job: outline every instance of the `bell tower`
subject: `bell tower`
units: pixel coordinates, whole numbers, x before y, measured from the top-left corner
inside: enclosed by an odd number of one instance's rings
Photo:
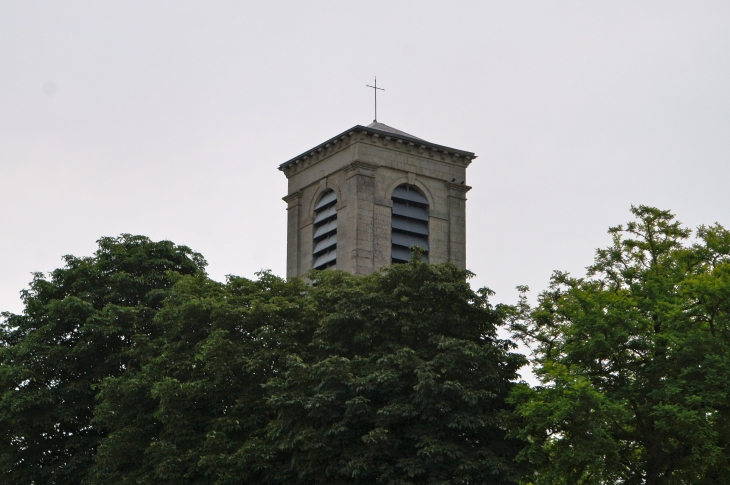
[[[476,156],[472,153],[431,143],[381,123],[375,122],[367,126],[357,125],[278,166],[288,179],[288,195],[283,198],[287,205],[287,277],[301,276],[311,269],[340,269],[355,274],[368,274],[390,264],[408,261],[410,246],[420,246],[425,250],[424,259],[432,263],[451,262],[461,268],[466,266],[465,215],[466,192],[472,188],[466,185],[466,168]]]

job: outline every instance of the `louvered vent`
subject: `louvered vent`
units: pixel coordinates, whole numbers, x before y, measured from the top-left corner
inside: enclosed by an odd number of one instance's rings
[[[319,270],[328,269],[336,269],[337,226],[336,195],[334,191],[328,190],[314,207],[314,220],[313,227],[314,233],[313,240],[313,268]]]
[[[429,241],[429,230],[428,201],[418,190],[415,186],[403,184],[395,189],[392,196],[392,263],[401,263],[408,262],[411,256],[410,247],[415,246],[420,246],[426,251],[423,257],[423,261],[428,262]]]

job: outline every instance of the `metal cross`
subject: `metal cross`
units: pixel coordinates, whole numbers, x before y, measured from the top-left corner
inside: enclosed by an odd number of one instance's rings
[[[378,88],[377,85],[377,77],[375,77],[375,79],[374,86],[366,85],[366,86],[374,89],[375,99],[375,117],[374,122],[377,122],[377,90],[385,90],[382,88]]]

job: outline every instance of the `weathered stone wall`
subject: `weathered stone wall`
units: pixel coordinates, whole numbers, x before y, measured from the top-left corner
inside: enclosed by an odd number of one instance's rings
[[[392,191],[403,183],[415,184],[429,200],[430,212],[430,262],[437,263],[449,261],[464,269],[466,263],[465,216],[466,192],[471,188],[464,184],[469,158],[440,150],[366,133],[354,132],[309,156],[305,161],[285,170],[289,185],[289,194],[284,199],[288,205],[287,277],[300,276],[311,269],[313,240],[312,226],[314,205],[326,189],[333,189],[337,195],[338,232],[337,253],[337,268],[356,274],[367,274],[390,264]]]

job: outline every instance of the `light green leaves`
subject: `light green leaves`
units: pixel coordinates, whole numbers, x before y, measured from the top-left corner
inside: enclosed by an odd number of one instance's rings
[[[512,415],[515,434],[531,443],[519,456],[537,471],[529,481],[534,484],[591,483],[659,484],[722,483],[729,480],[730,360],[730,290],[728,263],[730,234],[720,226],[700,227],[696,243],[687,243],[691,232],[675,221],[671,213],[642,205],[631,209],[637,220],[611,229],[613,245],[598,252],[585,280],[558,273],[554,276],[550,289],[540,295],[537,307],[532,310],[523,305],[513,329],[535,347],[535,371],[544,386],[531,389],[521,386],[511,395],[517,411]]]

